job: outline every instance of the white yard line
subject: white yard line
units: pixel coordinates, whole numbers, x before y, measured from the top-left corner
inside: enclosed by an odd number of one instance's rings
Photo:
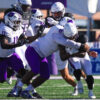
[[[51,76],[50,79],[63,79],[62,76]],[[98,76],[93,76],[95,80],[96,79],[100,79],[100,75],[96,75]],[[16,77],[13,77],[13,80],[16,80]],[[73,78],[74,78],[74,77],[73,76]]]
[[[51,76],[50,79],[62,79],[62,77],[60,76]],[[96,75],[98,76],[93,76],[95,80],[96,79],[100,79],[100,75]]]
[[[55,84],[57,85],[53,84],[55,85],[44,86],[40,86],[39,88],[43,88],[46,87],[44,88],[56,87],[70,87],[71,85],[64,83],[66,84],[60,85],[62,84]],[[14,88],[12,87],[8,87],[4,88],[0,88],[0,90],[6,90]],[[100,84],[94,84],[94,86],[100,86]],[[83,86],[87,86],[86,82],[84,85],[83,83]],[[24,88],[25,88],[25,87],[24,86]]]

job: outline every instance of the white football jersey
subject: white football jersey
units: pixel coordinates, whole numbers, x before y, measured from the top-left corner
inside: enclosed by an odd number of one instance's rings
[[[79,43],[77,43],[71,40],[65,38],[65,36],[63,34],[63,28],[64,30],[63,26],[59,25],[55,25],[57,26],[53,26],[50,30],[45,36],[38,39],[38,41],[33,42],[29,45],[32,46],[34,48],[41,57],[46,57],[50,55],[54,52],[58,50],[58,44],[65,45],[63,46],[74,48],[78,48],[76,49],[80,48],[81,44]]]
[[[54,53],[57,66],[58,70],[62,70],[67,67],[68,67],[68,60],[62,61],[60,57],[59,50],[58,51]]]
[[[22,25],[23,33],[25,34],[29,27],[29,20],[22,20]]]
[[[18,29],[20,30],[14,31],[9,27],[7,26],[3,23],[1,23],[2,25],[0,28],[0,35],[6,35],[4,36],[8,37],[9,44],[10,43],[17,43],[19,37],[22,33],[23,32],[22,28]],[[1,47],[1,43],[0,46],[0,57],[7,57],[11,55],[14,51],[14,49],[4,49]]]
[[[70,54],[78,53],[80,51],[78,49],[74,48],[72,48],[66,47],[66,52]]]
[[[88,54],[87,52],[83,58],[75,57],[69,58],[69,62],[74,69],[83,69],[86,75],[92,75],[92,65]]]
[[[33,21],[31,18],[31,22],[29,27],[25,34],[28,36],[33,36],[37,34],[37,27],[41,25],[42,24],[44,23],[40,20],[36,18],[36,20],[34,17]]]

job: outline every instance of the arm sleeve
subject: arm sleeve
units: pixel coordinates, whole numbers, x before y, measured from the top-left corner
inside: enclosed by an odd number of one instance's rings
[[[64,35],[60,33],[55,33],[51,36],[53,36],[53,40],[58,44],[62,45],[66,47],[74,48],[79,49],[81,45],[81,43],[76,42],[72,40],[70,40],[64,37]]]

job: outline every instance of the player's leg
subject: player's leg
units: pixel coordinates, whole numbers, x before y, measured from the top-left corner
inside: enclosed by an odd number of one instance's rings
[[[26,75],[24,75],[24,77],[22,78],[22,81],[18,83],[18,85],[17,86],[21,86],[21,83],[23,85],[24,83],[26,83],[26,79],[27,81],[30,81],[30,79],[32,79],[32,76],[36,75],[40,73],[40,63],[41,63],[41,57],[39,57],[39,55],[37,53],[34,49],[33,47],[29,47],[27,48],[26,53],[25,53],[26,59],[27,59],[28,63],[31,68],[31,73],[27,73]],[[23,98],[32,98],[32,96],[29,94],[29,91],[31,91],[34,90],[34,87],[32,86],[32,84],[29,84],[29,86],[27,87],[27,89],[25,89],[24,91],[22,91],[21,95]],[[30,75],[30,74],[32,74]],[[30,76],[30,77],[29,76]],[[30,88],[31,87],[31,88]],[[27,94],[27,95],[26,94]]]
[[[40,68],[40,76],[36,78],[38,79],[35,79],[32,83],[32,84],[34,87],[35,88],[39,86],[47,80],[49,79],[50,75],[48,64],[48,62],[46,58],[42,58],[44,59],[41,59]],[[39,81],[40,80],[42,81]]]
[[[22,93],[21,95],[22,95],[22,97],[26,98],[31,97],[29,96],[29,92],[32,92],[32,96],[33,96],[33,98],[38,98],[39,99],[42,98],[36,91],[36,90],[33,89],[36,88],[45,82],[46,80],[48,80],[50,76],[50,73],[49,72],[48,62],[47,62],[47,59],[45,58],[44,59],[41,59],[41,63],[40,63],[40,71],[39,72],[40,72],[40,75],[33,80],[32,84],[28,85],[28,87]],[[26,92],[27,92],[27,96],[25,96]],[[27,91],[28,91],[28,92]]]
[[[0,59],[0,83],[2,83],[6,81],[7,77],[7,64],[6,60],[2,59],[4,60]]]
[[[7,78],[6,82],[9,84],[12,84],[12,77],[15,73],[13,69],[10,67],[8,67],[7,70]]]
[[[65,69],[60,70],[60,72],[64,80],[68,83],[74,87],[76,86],[76,83],[74,79],[69,73],[68,67],[63,68]]]
[[[59,54],[59,52],[58,50],[55,54],[55,58],[58,70],[60,71],[61,75],[65,81],[71,85],[72,85],[75,89],[76,85],[74,78],[69,74],[68,65],[68,60],[62,61]]]
[[[41,59],[40,68],[40,75],[33,80],[32,85],[35,89],[36,88],[42,84],[47,80],[49,79],[50,75],[48,64],[48,62],[46,58],[42,58],[44,59]],[[34,98],[38,98],[38,99],[42,98],[37,92],[33,90],[32,93],[32,94]]]
[[[17,90],[16,95],[14,94],[15,90],[16,90],[16,85],[19,80],[21,80],[21,79],[24,75],[26,72],[26,70],[24,68],[23,63],[19,56],[15,53],[9,58],[8,65],[17,73],[18,77],[18,80],[17,80],[15,85],[11,91],[9,92],[7,96],[9,97],[13,96],[19,96],[22,89],[22,88],[17,89],[18,91]]]
[[[83,87],[83,85],[81,81],[81,67],[80,60],[81,59],[77,58],[73,57],[75,58],[71,58],[70,57],[69,62],[71,66],[74,70],[74,72],[73,73],[77,81],[77,89],[74,89],[74,93],[71,95],[78,95],[78,93],[83,93],[84,92]],[[78,92],[77,94],[77,90],[78,88]]]
[[[94,79],[92,75],[92,65],[90,61],[90,59],[87,53],[84,59],[81,59],[81,61],[82,67],[87,77],[86,78],[87,85],[89,90],[88,94],[89,98],[93,99],[96,98],[94,94],[93,93],[93,89]]]

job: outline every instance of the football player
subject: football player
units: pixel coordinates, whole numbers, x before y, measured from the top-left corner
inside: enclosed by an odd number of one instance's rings
[[[72,95],[78,95],[78,91],[79,93],[83,93],[81,79],[80,80],[81,74],[81,69],[82,67],[86,75],[86,81],[88,86],[89,92],[88,94],[89,98],[93,99],[96,98],[94,95],[92,90],[93,88],[94,79],[92,75],[92,67],[89,57],[87,53],[84,54],[83,51],[79,56],[79,52],[77,50],[70,48],[66,48],[65,52],[64,49],[65,49],[64,46],[62,50],[62,48],[60,48],[60,52],[61,58],[62,60],[67,59],[68,59],[68,60],[71,65],[72,67],[73,65],[74,71],[74,75],[76,78],[78,82],[77,86],[79,90],[76,92],[77,87],[76,89],[75,87],[75,93]],[[69,28],[65,25],[65,29],[64,27],[65,31],[64,29],[65,33],[64,31],[66,37],[70,39],[73,39],[74,35],[74,33],[73,35],[71,31],[68,35],[68,32],[67,32]],[[84,39],[80,39],[82,40],[77,42],[81,42],[84,43],[86,42],[82,41]],[[95,53],[91,52],[96,55],[96,53],[94,52]],[[68,54],[65,54],[66,51]],[[75,31],[74,29],[73,31]],[[62,55],[63,53],[63,57]],[[88,68],[87,66],[88,64]],[[78,38],[77,39],[78,41]],[[77,54],[74,54],[75,53]],[[75,57],[76,56],[78,57]],[[80,58],[81,57],[83,58]]]
[[[22,18],[22,23],[23,33],[25,33],[25,32],[28,28],[29,24],[29,20],[31,15],[31,8],[32,4],[31,0],[17,0],[16,3],[17,4],[12,5],[12,7],[6,10],[5,13],[6,14],[12,11],[13,11],[17,12],[21,14],[23,19]],[[24,45],[19,48],[16,48],[15,50],[16,52],[20,57],[21,58],[26,69],[28,69],[30,68],[26,66],[28,66],[27,63],[26,59],[25,59],[24,55],[26,48],[26,46]],[[11,81],[11,77],[14,73],[14,71],[10,68],[8,68],[8,75],[7,78],[8,76],[7,81],[9,84],[13,81]]]
[[[22,42],[18,39],[20,39],[20,35],[24,32],[23,31],[21,27],[22,16],[19,13],[15,12],[12,11],[12,12],[7,13],[4,17],[4,22],[0,23],[3,25],[0,28],[0,45],[1,43],[0,48],[0,82],[4,82],[6,80],[7,76],[7,68],[10,67],[15,71],[18,73],[20,72],[21,75],[22,74],[24,73],[21,73],[21,69],[22,71],[24,67],[23,68],[23,64],[19,56],[15,53],[14,52],[16,47],[22,46],[25,43],[23,42]]]
[[[49,34],[47,34],[44,36],[38,39],[38,41],[32,42],[28,47],[25,54],[27,60],[31,68],[32,73],[35,74],[39,74],[39,73],[45,78],[50,76],[46,76],[40,72],[40,69],[44,61],[43,59],[48,56],[54,52],[56,52],[58,49],[58,44],[65,45],[63,46],[70,47],[85,51],[89,50],[89,46],[85,44],[84,45],[80,43],[75,42],[66,38],[65,37],[62,30],[64,29],[64,27],[60,25],[55,25],[57,26],[52,27],[48,33]],[[35,86],[34,82],[31,82],[33,83],[28,86],[28,90],[27,91],[23,91],[21,94],[22,97],[25,98],[32,98],[32,97],[29,92],[33,90],[34,88],[34,84]],[[21,89],[23,87],[25,79],[27,79],[27,78],[29,74],[28,74],[24,76],[22,80],[22,82],[21,80],[18,84],[17,82],[17,89],[15,90],[15,94],[19,92],[19,88]],[[45,73],[48,71],[44,71]],[[69,24],[68,22],[67,24]]]

